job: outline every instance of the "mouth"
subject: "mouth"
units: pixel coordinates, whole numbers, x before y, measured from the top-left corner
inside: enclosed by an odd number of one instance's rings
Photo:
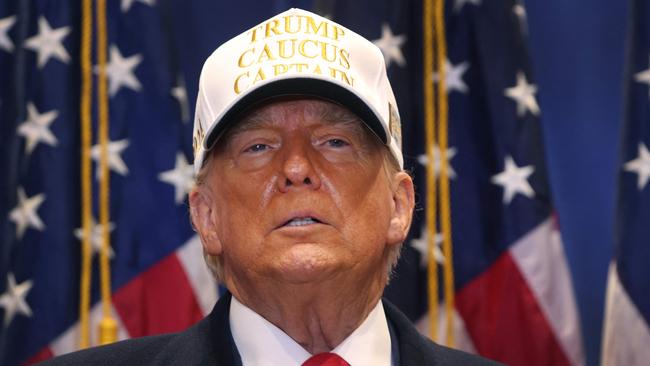
[[[316,224],[322,223],[321,221],[316,218],[309,216],[305,217],[296,217],[291,219],[284,223],[281,227],[298,227]]]

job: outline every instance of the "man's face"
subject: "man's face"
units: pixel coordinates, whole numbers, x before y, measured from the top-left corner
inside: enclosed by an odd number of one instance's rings
[[[370,278],[386,271],[386,258],[391,247],[402,243],[410,223],[413,196],[411,179],[404,173],[390,173],[384,164],[383,146],[352,113],[328,101],[306,100],[277,101],[255,109],[220,139],[209,162],[211,171],[206,182],[204,217],[198,227],[208,254],[221,256],[226,281],[254,281],[267,278],[293,283],[316,282],[337,276],[354,274],[355,279]],[[403,217],[404,188],[410,207],[407,217]]]

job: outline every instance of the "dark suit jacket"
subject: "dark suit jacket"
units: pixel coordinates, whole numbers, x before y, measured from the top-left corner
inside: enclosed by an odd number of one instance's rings
[[[105,346],[92,348],[68,354],[46,361],[41,365],[200,365],[237,366],[241,365],[241,359],[231,334],[229,323],[229,314],[231,295],[227,294],[218,301],[210,315],[184,332],[132,339]],[[384,307],[391,331],[392,338],[397,338],[397,350],[400,366],[447,365],[497,365],[491,361],[438,345],[421,336],[406,317],[395,307],[384,299]]]

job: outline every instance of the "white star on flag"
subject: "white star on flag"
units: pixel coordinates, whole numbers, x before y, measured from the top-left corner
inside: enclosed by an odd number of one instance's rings
[[[69,26],[56,29],[52,29],[45,17],[40,16],[38,20],[39,32],[36,36],[29,38],[25,41],[25,47],[38,53],[37,60],[38,58],[37,64],[39,68],[42,68],[52,56],[67,64],[70,59],[70,57],[62,43],[64,38],[68,35],[71,29]]]
[[[420,267],[426,268],[428,264],[429,255],[428,238],[428,231],[426,225],[423,225],[421,231],[420,237],[411,240],[411,246],[415,249],[420,253]],[[438,264],[443,264],[445,260],[444,255],[442,252],[441,247],[443,241],[443,237],[442,233],[436,233],[434,240],[435,245],[434,248],[434,256]]]
[[[639,190],[643,190],[648,181],[650,177],[650,152],[644,143],[639,143],[638,148],[638,154],[637,158],[628,162],[624,164],[624,170],[630,172],[636,173],[638,175],[637,184]]]
[[[456,179],[456,173],[449,161],[454,158],[457,153],[457,149],[454,147],[449,147],[446,151],[447,172],[450,179]],[[433,163],[434,173],[436,177],[440,177],[441,167],[441,157],[440,148],[436,145],[432,145],[434,162]],[[426,167],[428,164],[428,154],[423,154],[418,156],[418,162],[422,165]]]
[[[14,274],[10,272],[7,276],[7,285],[6,292],[0,296],[0,305],[4,310],[4,327],[6,328],[11,322],[16,314],[19,313],[30,318],[32,315],[32,311],[26,301],[26,297],[33,285],[33,281],[29,280],[23,282],[17,285]]]
[[[132,5],[136,0],[125,0],[121,0],[121,9],[122,13],[125,13],[129,11]],[[137,0],[139,2],[145,4],[149,6],[154,6],[155,4],[155,0]]]
[[[35,106],[32,102],[29,102],[27,106],[27,120],[18,126],[17,133],[22,136],[27,140],[25,147],[27,154],[31,154],[39,142],[42,142],[51,146],[57,146],[58,141],[49,129],[50,125],[58,115],[58,111],[53,110],[40,114]]]
[[[37,212],[40,206],[44,201],[46,196],[42,193],[29,198],[27,197],[23,188],[19,186],[17,193],[18,202],[16,207],[10,212],[9,217],[10,221],[13,221],[16,225],[16,230],[18,239],[21,239],[24,234],[25,230],[29,227],[42,231],[45,227]]]
[[[123,176],[127,175],[129,171],[127,166],[121,157],[121,153],[130,145],[128,139],[122,139],[124,140],[112,141],[114,142],[108,141],[108,164],[110,169]],[[91,157],[97,162],[96,169],[96,175],[98,179],[101,177],[100,163],[101,149],[99,143],[91,148]]]
[[[125,58],[122,55],[119,50],[115,45],[110,45],[110,60],[106,66],[106,72],[109,83],[109,93],[111,97],[115,96],[122,86],[138,91],[141,89],[141,84],[134,74],[134,70],[142,60],[142,56],[138,54]],[[95,73],[99,73],[99,66],[95,66]]]
[[[525,115],[527,109],[529,111],[534,115],[539,115],[540,111],[534,94],[537,92],[537,86],[534,84],[529,84],[524,73],[518,70],[517,75],[517,83],[514,87],[506,88],[504,94],[508,97],[517,102],[517,114],[521,117]]]
[[[174,186],[175,190],[175,202],[179,204],[183,203],[184,198],[191,190],[194,184],[194,175],[193,166],[187,163],[187,160],[182,152],[178,152],[176,156],[176,161],[174,169],[162,172],[158,176],[159,180]]]
[[[0,19],[0,49],[3,49],[8,52],[12,52],[14,48],[14,45],[8,35],[9,30],[11,29],[15,22],[15,16],[11,16]]]
[[[503,203],[508,205],[518,192],[529,198],[533,198],[535,194],[527,179],[535,170],[534,166],[530,165],[522,167],[518,167],[511,156],[507,156],[505,159],[504,169],[501,173],[494,175],[491,179],[492,183],[502,186],[504,190]]]
[[[93,253],[99,253],[102,251],[103,239],[103,224],[97,224],[94,219],[91,219],[90,242]],[[82,227],[74,230],[75,237],[81,241],[83,241],[84,235],[84,231]],[[109,232],[112,232],[115,228],[115,224],[109,221],[108,228]],[[109,258],[114,258],[114,253],[113,249],[109,245]]]
[[[394,35],[388,23],[382,23],[382,33],[381,38],[373,41],[373,42],[382,52],[385,59],[386,67],[388,69],[392,61],[395,61],[399,66],[403,67],[407,64],[401,50],[401,47],[407,38],[405,34],[399,35]]]
[[[462,78],[464,73],[466,72],[470,65],[467,61],[454,65],[447,58],[445,61],[445,81],[446,87],[448,92],[454,91],[458,91],[462,93],[468,93],[468,87]],[[436,82],[439,80],[439,76],[436,72],[433,75],[433,81]]]
[[[482,0],[454,0],[454,12],[458,13],[459,12],[461,11],[465,4],[472,4],[478,6],[480,6]]]
[[[173,87],[171,91],[172,96],[177,100],[180,106],[181,112],[181,118],[183,123],[188,123],[190,118],[189,109],[189,105],[188,100],[187,93],[184,80],[182,76],[177,77],[177,86]]]
[[[650,86],[650,64],[648,69],[635,74],[634,78],[636,82],[648,84],[649,88]],[[649,99],[650,97],[650,87],[649,89]]]

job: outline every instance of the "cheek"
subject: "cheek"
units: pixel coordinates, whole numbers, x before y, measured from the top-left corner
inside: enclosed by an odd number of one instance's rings
[[[387,239],[387,233],[390,222],[390,214],[392,210],[392,196],[387,183],[381,175],[372,177],[364,177],[360,175],[349,175],[347,183],[331,184],[332,187],[340,187],[339,191],[334,189],[332,195],[342,215],[345,225],[344,235],[350,243],[357,243],[361,246],[371,246],[382,252]],[[366,247],[365,250],[374,250]]]
[[[354,212],[354,225],[368,240],[372,240],[381,244],[385,244],[387,231],[390,221],[390,207],[385,196],[373,194],[367,194],[365,199]]]
[[[219,213],[223,217],[237,213],[241,215],[247,215],[259,213],[259,208],[267,206],[277,189],[277,182],[278,178],[276,174],[272,174],[270,167],[251,173],[244,173],[237,171],[233,171],[226,173],[215,179],[214,184],[216,188],[218,199],[223,203],[228,212]]]
[[[226,250],[235,247],[240,247],[242,243],[252,243],[260,240],[259,236],[261,231],[259,229],[264,223],[260,214],[263,208],[268,205],[275,191],[277,178],[263,179],[259,177],[248,176],[244,177],[231,176],[222,180],[217,184],[216,207],[216,213],[215,222],[217,222],[219,236]]]
[[[320,177],[323,191],[333,200],[337,207],[342,208],[355,209],[362,204],[366,196],[372,188],[375,183],[376,177],[371,166],[358,162],[335,166],[326,164],[321,164],[321,173]]]

